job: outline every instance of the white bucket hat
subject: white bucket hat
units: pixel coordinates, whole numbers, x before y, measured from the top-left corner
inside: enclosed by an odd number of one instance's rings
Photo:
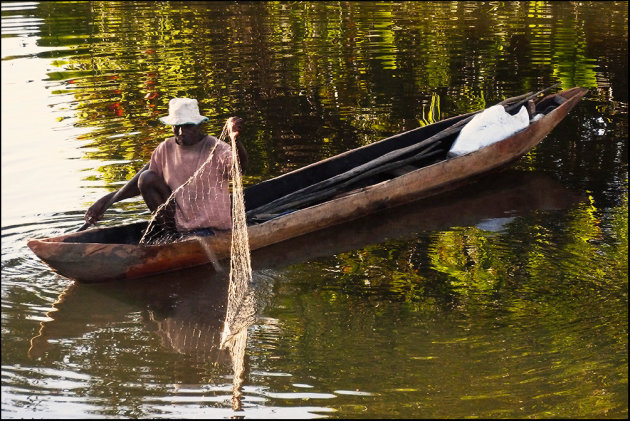
[[[165,125],[174,125],[193,124],[197,125],[209,119],[199,114],[198,100],[190,98],[172,98],[169,102],[169,115],[158,119]]]

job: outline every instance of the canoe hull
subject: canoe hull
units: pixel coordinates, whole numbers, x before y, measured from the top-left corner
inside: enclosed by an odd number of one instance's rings
[[[381,210],[428,197],[473,181],[479,176],[505,167],[525,154],[539,143],[575,106],[588,91],[580,87],[558,93],[568,100],[522,131],[506,139],[471,153],[436,163],[410,172],[390,180],[355,190],[341,197],[308,207],[248,228],[250,249],[255,250],[334,225],[346,222]],[[28,241],[28,245],[35,254],[59,274],[80,282],[92,283],[123,279],[132,279],[209,263],[219,264],[220,260],[229,257],[232,235],[228,232],[214,236],[194,238],[179,242],[161,245],[141,246],[134,244],[115,244],[86,242],[84,233],[80,232],[47,239],[33,239]],[[111,230],[111,228],[99,228],[92,230],[94,238],[100,230]],[[133,224],[136,230],[142,223]]]

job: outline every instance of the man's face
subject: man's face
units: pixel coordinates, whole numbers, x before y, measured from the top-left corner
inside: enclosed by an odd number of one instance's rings
[[[199,126],[192,124],[185,124],[183,125],[179,125],[173,126],[173,132],[175,136],[175,139],[178,144],[188,146],[196,143],[200,139],[199,132]]]

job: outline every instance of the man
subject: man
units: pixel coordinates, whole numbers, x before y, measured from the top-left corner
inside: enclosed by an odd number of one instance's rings
[[[177,191],[174,202],[159,211],[160,223],[170,227],[174,226],[177,231],[184,234],[208,234],[214,231],[231,229],[231,202],[228,188],[232,158],[230,145],[200,131],[200,124],[209,119],[200,115],[197,100],[189,98],[172,98],[169,103],[169,115],[160,118],[161,123],[173,126],[173,136],[162,142],[153,152],[150,161],[128,182],[120,190],[108,194],[96,201],[86,212],[85,219],[88,224],[96,223],[113,203],[141,194],[149,209],[154,213],[162,205],[166,203],[172,192]],[[242,119],[235,117],[228,119],[228,134],[235,142],[242,169],[247,165],[247,153],[243,145],[236,140],[241,129]],[[199,170],[198,174],[191,178]]]

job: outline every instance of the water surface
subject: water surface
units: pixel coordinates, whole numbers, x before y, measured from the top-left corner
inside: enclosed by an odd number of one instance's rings
[[[628,416],[627,159],[628,2],[267,2],[96,2],[28,2],[2,3],[2,416],[8,418],[225,418],[237,415],[255,418],[416,418],[505,417],[619,418]],[[170,132],[158,122],[172,96],[198,97],[208,133],[217,135],[229,115],[243,116],[250,164],[243,183],[249,185],[361,145],[441,119],[486,107],[512,96],[557,84],[588,87],[590,93],[551,134],[507,172],[486,177],[475,185],[261,250],[253,254],[255,317],[248,328],[243,373],[235,380],[229,353],[218,348],[227,301],[227,271],[204,267],[139,281],[80,285],[52,272],[26,248],[26,239],[53,236],[78,230],[87,207],[104,194],[118,188],[149,160],[151,152]],[[112,225],[149,218],[142,200],[131,199],[112,206],[101,224]],[[232,411],[233,385],[238,384],[243,411]]]

